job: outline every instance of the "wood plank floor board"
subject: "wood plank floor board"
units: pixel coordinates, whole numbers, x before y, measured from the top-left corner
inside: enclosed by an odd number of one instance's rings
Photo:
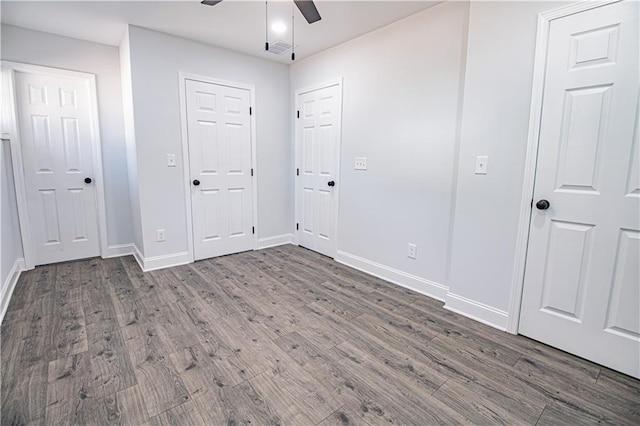
[[[310,406],[308,411],[303,411],[304,405],[300,401],[296,400],[292,392],[265,372],[248,380],[255,398],[262,400],[268,399],[280,421],[284,424],[314,425],[318,423],[318,417],[323,415],[328,409],[330,414],[333,410],[327,407],[325,403]]]
[[[87,327],[88,351],[91,375],[88,386],[95,397],[104,397],[137,384],[134,372],[120,329],[116,321],[90,323]]]
[[[161,269],[148,272],[148,273],[161,287],[165,291],[173,293],[176,300],[179,301],[192,299],[197,297],[197,294],[194,292],[179,279],[173,271],[173,267],[168,269]]]
[[[149,416],[155,416],[190,399],[190,395],[177,370],[169,358],[169,354],[172,348],[165,343],[152,323],[145,323],[128,326],[122,329],[124,341],[128,349],[129,356],[134,367],[134,375],[140,391],[144,396],[144,400]]]
[[[542,409],[536,410],[525,410],[519,399],[505,393],[501,394],[493,392],[488,397],[486,390],[480,390],[478,385],[469,381],[462,381],[452,378],[442,385],[432,396],[479,424],[500,424],[504,425],[523,424],[535,424],[542,413]]]
[[[269,268],[265,262],[248,254],[238,261],[223,257],[223,258],[211,260],[215,265],[223,265],[228,272],[236,270],[240,275],[239,285],[243,286],[253,292],[258,296],[267,300],[277,300],[292,306],[300,306],[313,301],[312,297],[301,292],[296,288],[292,288],[291,281],[287,281],[287,276],[286,272],[280,268]]]
[[[125,425],[136,425],[143,426],[149,423],[149,416],[140,387],[136,385],[119,391],[116,395],[116,400],[118,404],[120,419],[120,424]]]
[[[298,407],[302,413],[311,420],[313,424],[317,424],[343,405],[334,399],[328,390],[322,385],[317,383],[309,373],[287,356],[283,356],[272,368],[250,381],[255,389],[262,389],[262,384],[268,383],[270,391],[264,391],[263,395],[268,396],[272,395],[274,389],[278,389],[280,400]]]
[[[169,357],[189,393],[194,394],[203,389],[215,386],[221,387],[234,385],[238,383],[232,379],[231,380],[222,372],[217,367],[214,362],[210,359],[202,345],[197,344],[187,348],[170,354]]]
[[[452,358],[459,358],[472,370],[481,374],[484,378],[505,383],[509,392],[519,394],[522,400],[536,402],[542,405],[550,402],[569,407],[573,406],[580,407],[580,411],[586,415],[598,418],[605,423],[616,423],[623,424],[636,421],[638,407],[631,407],[624,401],[609,399],[610,405],[602,405],[602,399],[607,397],[602,394],[593,395],[589,392],[578,394],[574,393],[574,386],[587,391],[587,387],[577,383],[565,384],[562,378],[554,379],[538,370],[539,375],[531,374],[516,367],[512,369],[500,369],[492,360],[470,350],[457,346],[452,342],[448,342],[446,337],[440,336],[429,343],[429,348],[442,356],[448,355]]]
[[[402,401],[409,403],[415,407],[420,407],[420,414],[425,424],[460,424],[471,423],[470,419],[457,412],[452,408],[432,397],[434,389],[425,386],[420,382],[410,380],[403,376],[396,375],[393,370],[377,359],[356,348],[347,341],[330,350],[340,353],[348,361],[349,369],[356,373],[361,377],[365,376],[377,388],[385,388],[389,399],[396,394],[398,399],[394,399],[395,405]],[[393,381],[388,379],[394,377]]]
[[[291,425],[560,424],[640,424],[640,381],[523,337],[506,334],[447,310],[442,303],[338,263],[329,258],[296,246],[283,246],[206,260],[144,274],[133,257],[106,259],[93,258],[40,267],[21,275],[0,330],[1,357],[0,388],[2,407],[1,424],[90,424],[121,425],[166,424]]]
[[[370,426],[360,418],[353,414],[353,413],[350,409],[346,409],[345,410],[343,406],[341,409],[337,410],[319,424],[319,426]]]
[[[210,424],[210,419],[203,417],[196,403],[190,400],[165,411],[151,418],[150,424],[153,426],[178,426],[183,425],[198,426],[202,426]]]
[[[169,353],[191,347],[199,342],[199,334],[197,330],[196,325],[192,320],[185,305],[180,303],[169,303],[169,304],[158,306],[148,313],[149,317],[148,322],[154,324],[156,330],[160,338],[169,349]]]
[[[56,306],[55,313],[51,319],[52,322],[49,347],[50,347],[50,354],[49,359],[52,360],[87,351],[88,347],[87,333],[84,314],[84,310],[81,304],[75,303],[62,306]]]
[[[14,371],[11,377],[3,376],[0,417],[0,424],[14,425],[27,424],[33,422],[38,423],[45,417],[46,407],[47,373],[48,363],[44,361],[32,363],[25,367],[20,367],[18,371]]]
[[[434,402],[428,393],[418,393],[401,382],[389,380],[390,376],[385,375],[379,368],[370,369],[371,365],[363,365],[363,360],[354,356],[337,346],[325,352],[325,357],[334,365],[339,365],[341,375],[346,387],[358,387],[371,396],[358,404],[362,412],[372,409],[365,404],[372,401],[376,417],[385,417],[384,413],[393,417],[397,416],[401,419],[400,424],[452,424],[471,423],[467,419],[442,405]]]
[[[46,391],[47,398],[46,421],[50,424],[77,424],[87,420],[85,410],[96,408],[87,405],[89,396],[90,362],[88,355],[84,353],[54,360],[49,363],[48,376]]]
[[[603,425],[602,417],[593,415],[592,413],[581,410],[577,407],[555,403],[548,403],[536,424],[536,426],[547,426],[570,425]]]
[[[487,339],[478,333],[471,333],[451,322],[420,311],[416,309],[408,303],[404,303],[390,296],[373,291],[366,293],[359,292],[355,286],[336,285],[326,281],[323,285],[350,298],[358,298],[361,304],[365,306],[367,312],[375,312],[376,316],[383,317],[388,324],[394,326],[395,331],[415,333],[421,332],[427,334],[423,337],[445,334],[458,340],[466,346],[472,346],[486,354],[497,358],[509,365],[513,365],[520,358],[521,353],[492,340]]]
[[[440,372],[440,368],[429,365],[422,362],[417,357],[409,356],[401,351],[396,349],[394,345],[386,343],[379,335],[372,335],[365,332],[354,331],[349,334],[349,338],[346,342],[352,345],[361,351],[370,354],[389,368],[393,369],[395,374],[401,375],[414,382],[418,383],[423,387],[432,389],[434,391],[440,388],[440,386],[446,382],[449,376]],[[356,321],[348,323],[345,320],[345,328],[355,325]],[[362,321],[367,321],[365,317]]]
[[[596,386],[599,390],[605,394],[632,400],[639,404],[640,404],[640,381],[637,380],[625,375],[611,370],[607,368],[603,367],[601,372],[597,379]]]
[[[174,274],[188,287],[190,291],[203,301],[210,305],[211,309],[217,312],[222,316],[235,314],[239,312],[238,308],[233,302],[217,285],[213,278],[204,278],[200,272],[215,269],[213,266],[208,266],[206,261],[197,262],[193,265],[183,265],[171,269]]]
[[[613,398],[608,395],[603,394],[596,386],[569,379],[551,365],[542,361],[535,361],[530,358],[523,357],[516,363],[514,370],[525,373],[528,381],[533,385],[552,389],[554,390],[545,393],[554,400],[558,400],[567,405],[580,405],[580,401],[589,401],[582,403],[585,412],[589,409],[592,413],[602,415],[601,419],[608,422],[613,421],[625,422],[630,421],[636,424],[640,424],[640,400],[619,397]]]
[[[123,266],[120,259],[106,259],[102,265],[102,274],[109,295],[111,299],[111,303],[115,312],[119,326],[123,327],[141,322],[147,318],[146,311],[141,303],[137,300],[137,290],[132,283]]]

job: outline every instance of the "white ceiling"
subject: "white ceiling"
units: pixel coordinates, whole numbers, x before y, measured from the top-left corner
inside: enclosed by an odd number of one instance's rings
[[[112,45],[119,45],[127,23],[250,54],[279,62],[290,63],[290,52],[279,55],[264,52],[265,30],[265,1],[225,0],[213,7],[201,5],[200,0],[158,1],[10,1],[1,0],[1,23]],[[316,5],[323,19],[310,25],[295,8],[295,31],[296,59],[301,59],[381,27],[434,5],[441,1],[349,1],[315,0]],[[270,25],[278,20],[288,25],[285,34],[277,35],[270,29],[270,41],[278,39],[291,43],[291,16],[293,3],[288,0],[269,0],[269,17]]]

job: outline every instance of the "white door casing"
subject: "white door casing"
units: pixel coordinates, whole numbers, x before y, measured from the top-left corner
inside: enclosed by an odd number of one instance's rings
[[[338,80],[296,92],[296,120],[295,131],[297,168],[296,173],[296,240],[299,245],[331,257],[335,256],[337,249],[337,235],[340,153],[342,103],[342,82]]]
[[[633,376],[640,377],[640,163],[638,147],[638,47],[638,3],[620,2],[553,20],[550,25],[534,194],[519,329],[520,333]],[[546,210],[535,209],[535,202],[547,199],[551,206]]]
[[[30,232],[23,232],[23,243],[29,247],[25,252],[25,261],[32,252],[32,258],[27,261],[27,267],[101,255],[101,231],[98,224],[104,220],[98,216],[97,181],[102,189],[99,146],[95,93],[92,76],[31,66],[15,65],[13,74],[15,99],[15,126],[18,131],[13,136],[18,143],[24,179],[16,179],[17,192],[24,190],[26,206],[21,206],[21,216],[25,213],[28,218],[21,218],[21,228],[28,226]],[[24,241],[25,234],[30,236],[30,241]],[[90,183],[85,183],[86,178],[92,179]]]
[[[250,116],[251,92],[247,89],[186,78],[185,83],[187,131],[189,166],[191,184],[190,188],[194,259],[199,260],[249,250],[254,247],[253,198],[252,133]]]

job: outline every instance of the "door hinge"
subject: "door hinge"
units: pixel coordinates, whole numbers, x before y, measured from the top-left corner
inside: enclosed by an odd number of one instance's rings
[[[254,170],[255,169],[251,168],[251,176],[254,176]]]
[[[249,110],[250,115],[252,115],[252,107],[250,107]]]
[[[255,227],[252,227],[252,234],[255,234]]]
[[[296,171],[296,175],[299,176],[299,168],[297,168]]]
[[[297,113],[297,117],[299,120],[300,116],[300,112],[298,109]]]
[[[296,223],[296,230],[299,230],[299,223]]]

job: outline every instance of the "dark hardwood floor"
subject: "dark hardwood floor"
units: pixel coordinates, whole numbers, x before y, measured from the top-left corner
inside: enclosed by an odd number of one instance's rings
[[[105,260],[93,259],[40,267],[21,275],[1,329],[2,424],[103,424],[152,425],[243,424],[341,425],[414,424],[640,424],[640,381],[631,378],[528,339],[503,333],[443,309],[439,302],[349,268],[295,245],[239,254],[143,274],[132,257]]]

